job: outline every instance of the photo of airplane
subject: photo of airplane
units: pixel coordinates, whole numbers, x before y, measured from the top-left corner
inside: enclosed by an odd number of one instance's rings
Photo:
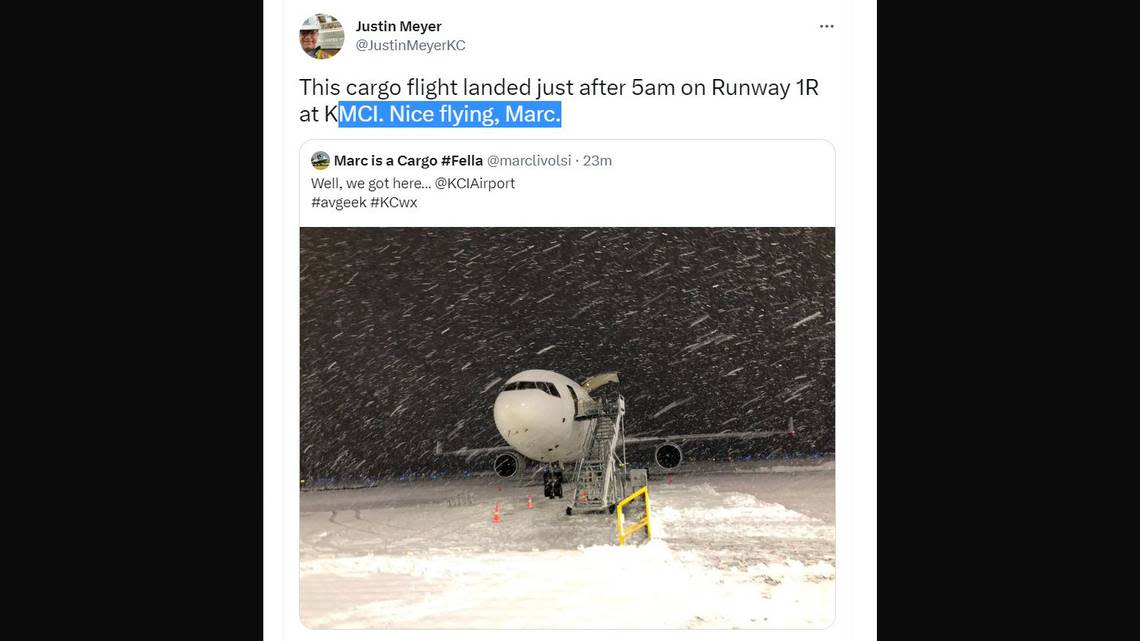
[[[534,369],[521,372],[509,378],[495,399],[493,416],[495,425],[507,445],[487,448],[466,448],[445,452],[440,442],[436,444],[435,454],[461,456],[468,460],[493,455],[492,466],[498,476],[504,478],[517,477],[530,460],[543,466],[568,467],[582,459],[591,422],[597,420],[602,405],[590,395],[606,385],[619,382],[618,372],[609,372],[588,377],[581,384],[555,371]],[[622,436],[622,446],[655,445],[653,460],[663,471],[678,468],[683,459],[682,443],[690,441],[737,439],[742,440],[767,438],[780,435],[795,435],[794,427],[790,422],[787,429],[739,432],[691,433],[660,436]]]
[[[835,368],[835,239],[831,228],[415,228],[307,227],[301,229],[299,508],[298,535],[300,620],[308,629],[623,628],[819,628],[833,621],[836,577]],[[520,593],[546,602],[553,586],[558,607],[532,607]]]

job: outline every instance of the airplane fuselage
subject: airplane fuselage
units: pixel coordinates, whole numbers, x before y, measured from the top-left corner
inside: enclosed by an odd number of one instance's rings
[[[592,401],[585,389],[574,381],[558,373],[546,370],[528,370],[512,376],[504,385],[494,403],[494,420],[498,430],[508,444],[524,456],[544,463],[577,461],[582,456],[585,437],[591,419],[575,420],[580,404]]]

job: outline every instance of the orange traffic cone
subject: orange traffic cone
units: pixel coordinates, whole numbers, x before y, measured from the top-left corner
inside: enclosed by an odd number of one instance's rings
[[[528,495],[528,509],[533,509],[533,505],[532,496]]]
[[[497,502],[493,514],[492,522],[496,523],[501,521],[500,508]]]

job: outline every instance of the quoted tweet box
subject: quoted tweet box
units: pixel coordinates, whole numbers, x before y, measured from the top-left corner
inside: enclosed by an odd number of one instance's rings
[[[310,140],[301,146],[299,161],[300,183],[300,226],[629,226],[835,226],[836,216],[836,161],[834,147],[826,140],[521,140]]]

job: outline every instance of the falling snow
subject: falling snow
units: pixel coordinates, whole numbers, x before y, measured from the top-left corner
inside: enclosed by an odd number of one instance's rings
[[[816,312],[792,324],[789,328],[794,328],[799,326],[820,316],[822,312]]]
[[[691,395],[690,397],[683,399],[679,401],[675,401],[669,404],[660,410],[651,417],[656,418],[675,408],[680,406],[689,401],[693,398]]]
[[[797,438],[747,443],[756,456],[834,452],[834,230],[827,228],[590,228],[302,228],[301,233],[300,386],[301,474],[303,478],[396,475],[448,466],[431,452],[438,441],[448,450],[503,446],[492,417],[493,400],[501,383],[523,369],[551,369],[581,381],[594,373],[618,370],[628,404],[627,431],[631,436],[711,432],[735,418],[742,428],[780,431],[794,418]],[[685,447],[685,461],[721,455],[740,445],[719,442]]]

